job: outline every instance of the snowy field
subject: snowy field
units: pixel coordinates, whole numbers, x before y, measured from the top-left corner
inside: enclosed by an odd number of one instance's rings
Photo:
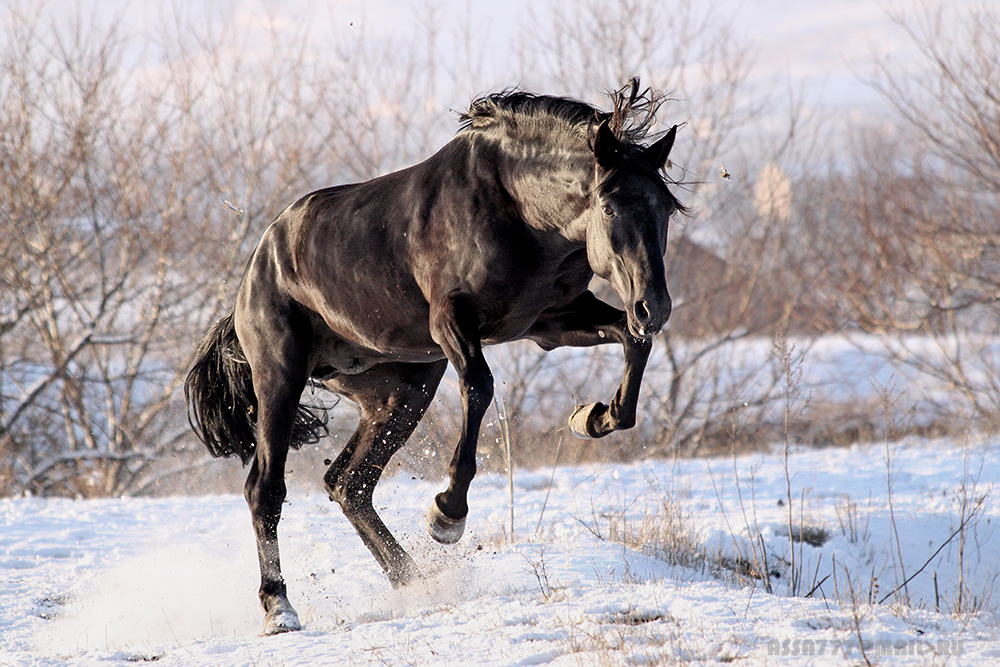
[[[822,665],[873,664],[1000,665],[1000,531],[995,485],[1000,479],[996,441],[972,439],[967,443],[920,440],[837,449],[795,451],[786,462],[780,454],[517,472],[512,539],[506,477],[481,477],[473,484],[469,530],[458,546],[435,545],[423,530],[423,512],[442,485],[399,475],[384,480],[375,496],[383,516],[426,573],[423,583],[394,592],[337,507],[314,489],[292,484],[281,527],[284,570],[305,631],[273,637],[259,637],[262,617],[256,601],[257,570],[248,512],[240,496],[78,501],[27,498],[0,500],[0,665],[125,664],[154,661],[162,665],[535,665],[653,664]]]

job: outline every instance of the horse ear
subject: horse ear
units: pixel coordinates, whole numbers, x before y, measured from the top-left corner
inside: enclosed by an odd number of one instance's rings
[[[593,148],[596,160],[599,166],[607,170],[613,169],[619,165],[621,161],[623,153],[623,148],[621,143],[609,126],[609,122],[606,118],[598,127],[594,142]]]
[[[663,168],[666,163],[674,142],[678,125],[674,125],[663,137],[647,148],[643,152],[643,157],[648,164],[658,171]]]

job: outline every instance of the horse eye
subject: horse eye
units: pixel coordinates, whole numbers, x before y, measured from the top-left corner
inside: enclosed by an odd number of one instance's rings
[[[606,215],[610,217],[614,215],[614,209],[609,205],[606,204],[602,206],[602,212]]]

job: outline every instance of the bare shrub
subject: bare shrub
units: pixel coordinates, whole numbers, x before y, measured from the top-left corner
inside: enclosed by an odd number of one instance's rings
[[[155,34],[134,35],[117,18],[82,21],[70,14],[45,18],[12,2],[3,5],[0,63],[0,215],[11,222],[0,243],[0,495],[23,492],[77,496],[153,492],[159,483],[202,464],[204,453],[190,437],[178,389],[199,335],[229,304],[246,260],[266,224],[295,196],[329,183],[370,177],[421,158],[452,128],[439,121],[445,106],[436,104],[434,8],[430,7],[406,48],[351,31],[316,58],[310,48],[309,20],[290,24],[266,16],[249,30],[235,29],[208,12],[177,10],[161,21]]]
[[[26,492],[78,496],[149,492],[161,477],[192,465],[184,453],[191,443],[178,390],[197,336],[228,304],[254,240],[289,198],[333,177],[346,178],[350,164],[381,168],[384,163],[359,157],[382,149],[355,133],[345,109],[368,109],[386,101],[372,98],[366,107],[331,86],[331,80],[349,81],[355,72],[343,71],[338,79],[305,57],[308,40],[273,22],[265,27],[265,41],[248,45],[242,35],[216,22],[181,17],[164,26],[136,59],[136,41],[117,20],[42,19],[11,4],[3,9],[4,44],[0,57],[0,214],[11,223],[0,241],[0,453],[0,493]],[[413,130],[414,124],[395,123],[400,132]]]
[[[807,212],[811,242],[829,273],[820,293],[838,325],[879,335],[880,354],[891,362],[914,390],[904,401],[919,408],[919,427],[963,433],[971,421],[987,431],[1000,417],[1000,349],[997,344],[1000,324],[1000,234],[997,195],[1000,190],[1000,129],[995,122],[1000,104],[993,91],[1000,85],[1000,10],[985,3],[959,15],[943,4],[926,2],[891,14],[909,37],[918,54],[913,67],[902,71],[886,60],[877,60],[870,82],[898,114],[892,126],[856,128],[847,145],[847,161],[816,178],[810,192],[817,206]]]

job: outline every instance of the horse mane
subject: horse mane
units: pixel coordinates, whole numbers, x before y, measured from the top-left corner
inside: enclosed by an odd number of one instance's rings
[[[607,92],[612,104],[612,111],[604,111],[590,104],[571,98],[536,94],[515,88],[482,96],[472,101],[468,110],[460,116],[460,131],[485,130],[499,126],[514,134],[522,136],[548,134],[554,126],[560,126],[570,134],[592,144],[596,128],[606,120],[617,139],[625,145],[627,153],[635,153],[643,149],[643,144],[654,138],[651,131],[656,123],[656,115],[661,105],[669,99],[664,93],[648,88],[640,91],[639,78],[633,77],[620,89]],[[650,176],[673,201],[677,211],[685,214],[688,210],[667,187],[668,184],[681,184],[667,176],[666,172],[650,172]],[[632,162],[641,168],[644,163]]]
[[[591,132],[606,119],[617,138],[628,145],[637,146],[649,137],[650,131],[656,122],[656,113],[667,97],[662,93],[649,88],[639,91],[639,78],[632,78],[624,87],[607,93],[612,103],[612,111],[604,111],[592,105],[572,98],[536,94],[515,88],[482,96],[472,101],[468,110],[459,117],[461,130],[482,129],[502,125],[515,131],[536,131],[540,125],[554,119],[577,133],[583,133],[589,140]]]

